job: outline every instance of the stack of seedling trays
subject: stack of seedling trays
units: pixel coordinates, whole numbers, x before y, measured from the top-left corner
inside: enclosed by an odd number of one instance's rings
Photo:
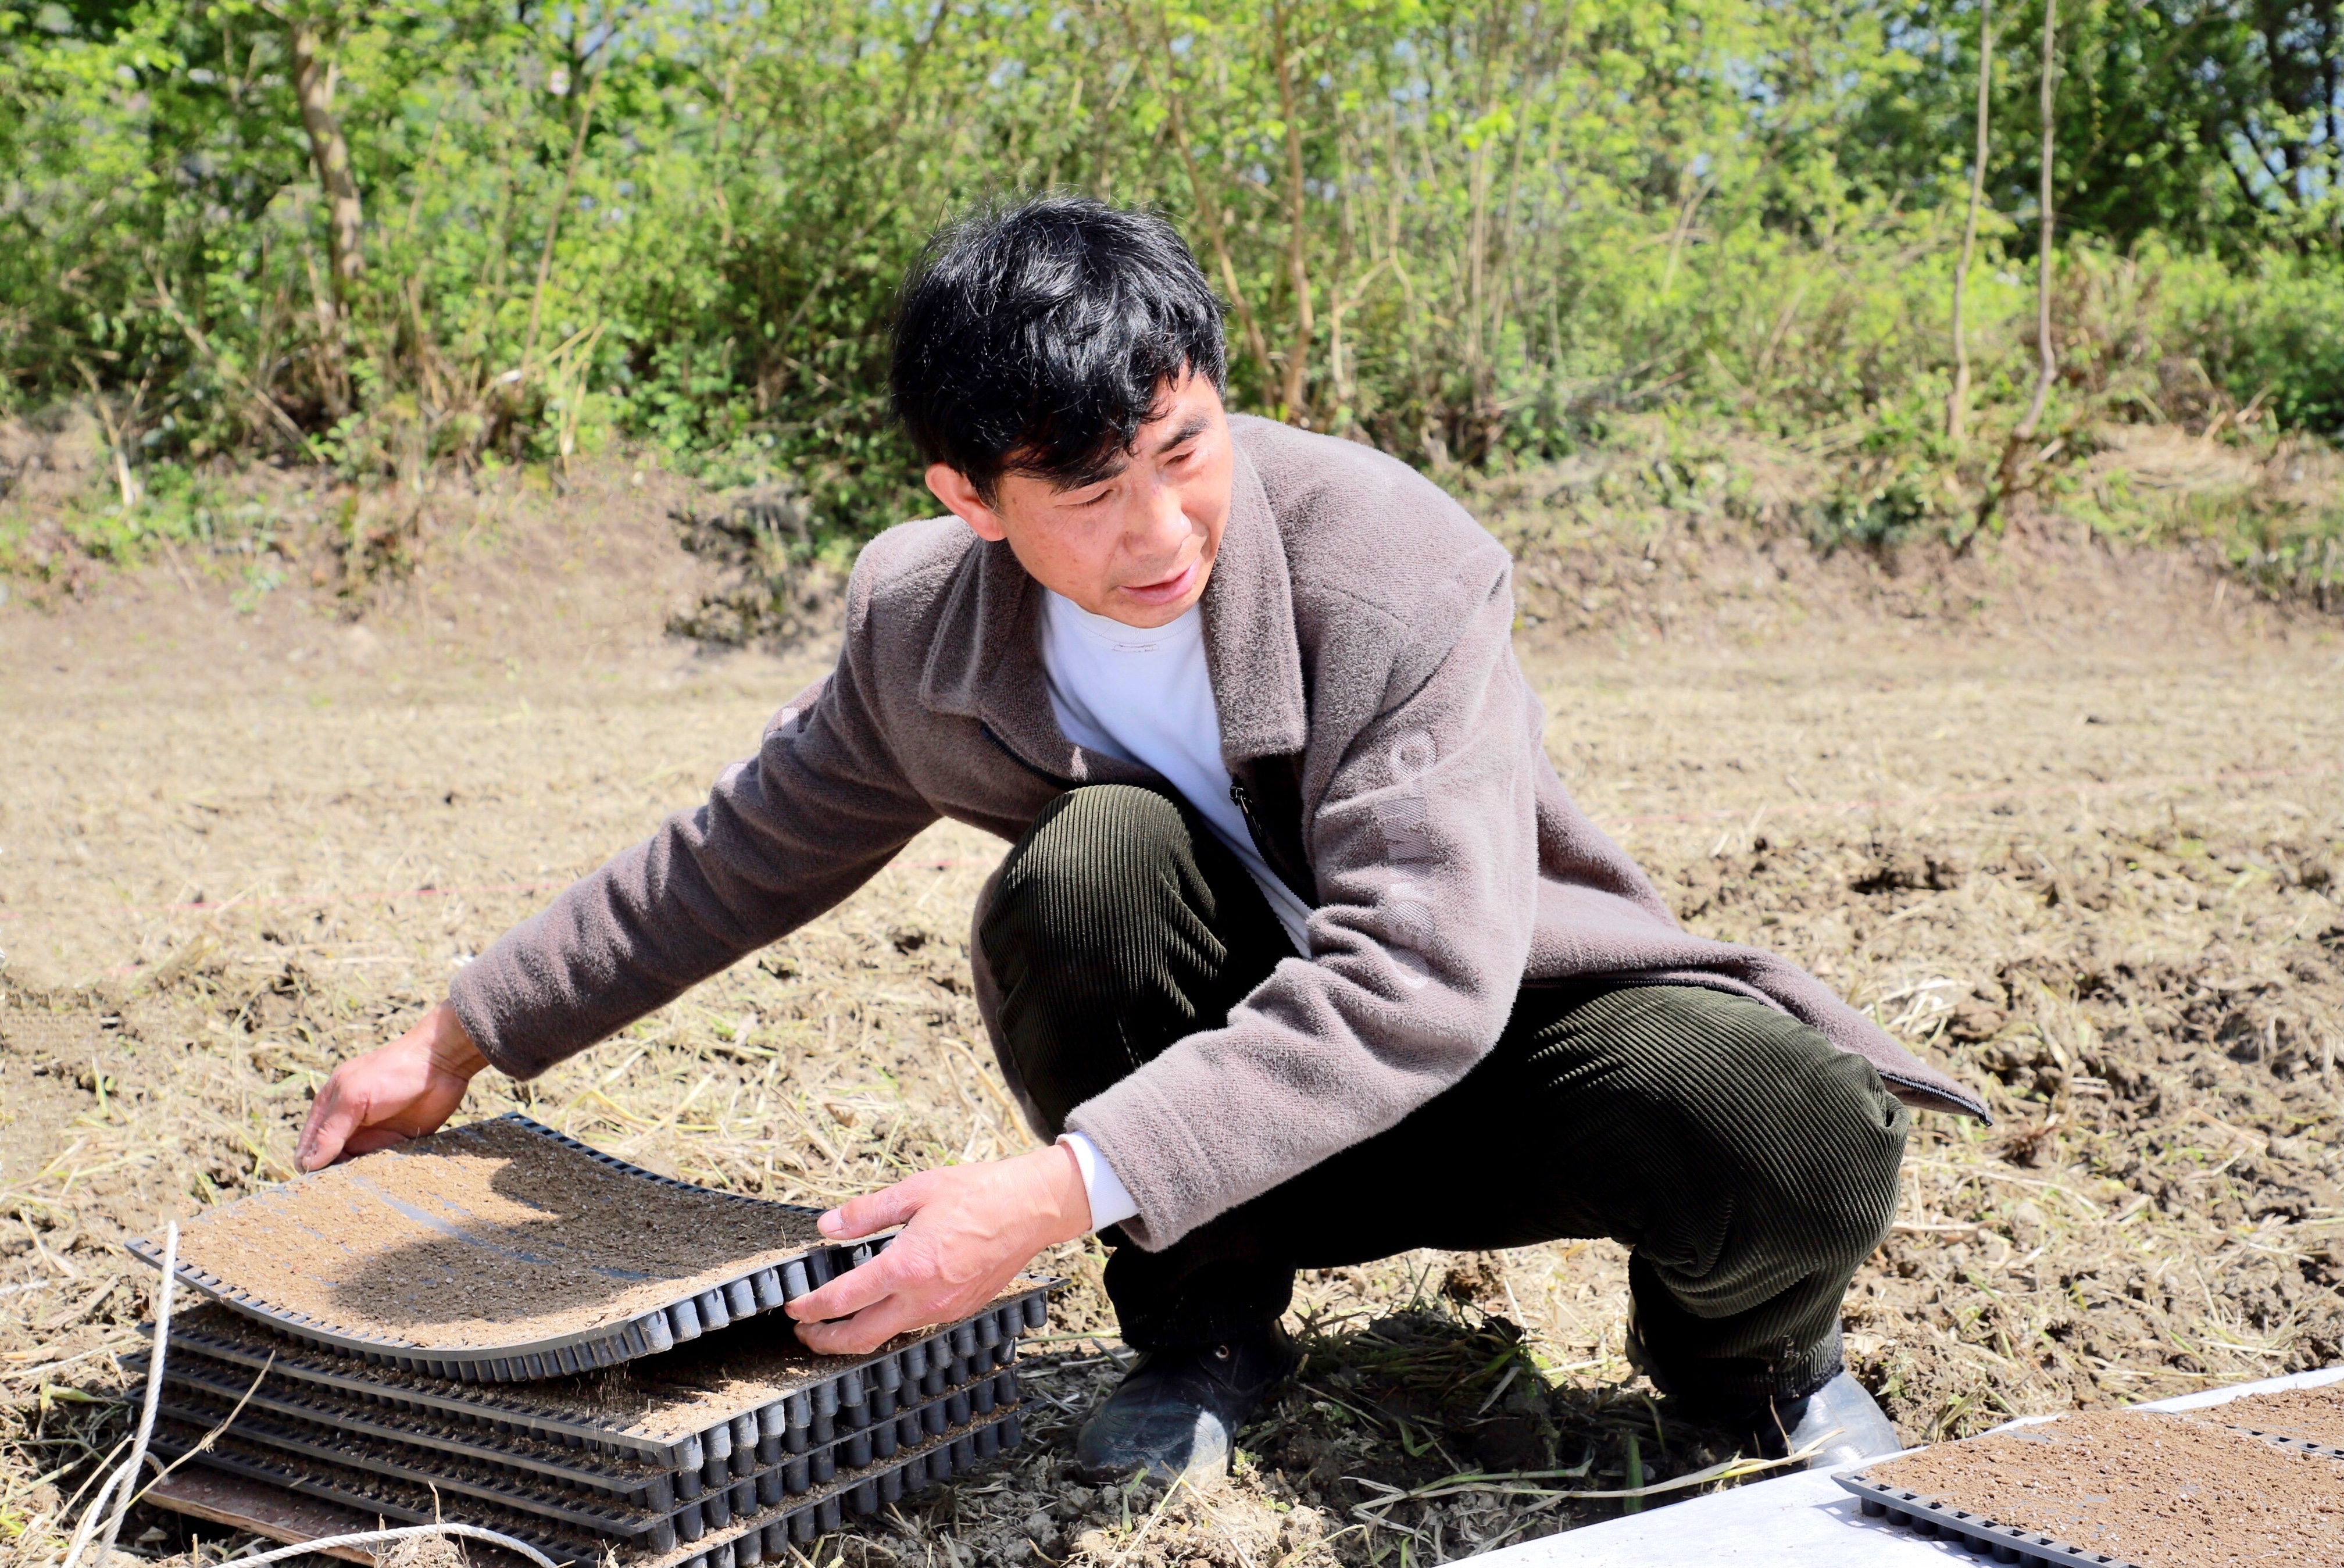
[[[2344,1382],[2254,1396],[2182,1413],[2142,1410],[2097,1412],[2014,1425],[1976,1439],[1933,1446],[1839,1477],[1865,1513],[1998,1562],[2031,1568],[2184,1568],[2251,1563],[2325,1568],[2344,1564]]]
[[[821,1240],[811,1210],[698,1189],[626,1165],[515,1115],[407,1144],[209,1212],[182,1229],[177,1276],[215,1300],[175,1314],[167,1338],[154,1447],[234,1480],[245,1496],[327,1504],[366,1524],[450,1522],[480,1526],[524,1541],[561,1565],[613,1562],[626,1568],[747,1568],[1018,1444],[1017,1338],[1044,1320],[1049,1281],[1021,1281],[973,1317],[857,1358],[811,1355],[776,1308],[870,1258],[883,1242],[842,1247]],[[159,1264],[159,1249],[141,1241],[132,1250]]]

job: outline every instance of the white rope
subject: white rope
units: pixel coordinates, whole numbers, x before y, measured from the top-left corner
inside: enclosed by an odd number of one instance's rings
[[[141,1414],[130,1456],[111,1474],[91,1502],[74,1537],[61,1568],[76,1568],[110,1499],[115,1502],[96,1562],[102,1566],[108,1562],[128,1510],[140,1492],[135,1483],[146,1461],[159,1401],[169,1335],[176,1274],[177,1224],[167,1225],[162,1268],[162,1283],[157,1303],[152,1348]],[[231,1559],[238,1564],[258,1565],[337,1547],[363,1545],[438,1535],[478,1539],[519,1553],[541,1568],[559,1568],[543,1552],[514,1537],[475,1525],[441,1522],[338,1535],[298,1543],[259,1554]],[[241,1401],[228,1421],[244,1407]]]
[[[71,1543],[62,1568],[76,1568],[84,1550],[88,1546],[96,1522],[110,1499],[115,1502],[96,1559],[101,1565],[109,1560],[136,1491],[135,1482],[144,1465],[159,1401],[176,1279],[177,1224],[167,1225],[162,1269],[162,1281],[157,1300],[154,1340],[140,1421],[130,1455],[110,1477],[89,1505]]]
[[[263,1553],[228,1559],[237,1568],[248,1568],[302,1554],[317,1553],[334,1548],[374,1544],[435,1535],[452,1535],[484,1541],[521,1554],[541,1568],[558,1568],[557,1564],[541,1552],[517,1538],[480,1527],[445,1522],[434,1523],[327,1537],[286,1546]]]
[[[91,1502],[74,1537],[66,1558],[64,1568],[75,1568],[108,1502],[112,1499],[116,1490],[126,1480],[126,1472],[118,1469],[110,1475]]]
[[[141,1416],[132,1451],[124,1466],[124,1476],[97,1558],[99,1564],[108,1563],[136,1490],[136,1483],[145,1463],[159,1402],[176,1283],[177,1223],[167,1223],[161,1285],[157,1300],[154,1340]]]

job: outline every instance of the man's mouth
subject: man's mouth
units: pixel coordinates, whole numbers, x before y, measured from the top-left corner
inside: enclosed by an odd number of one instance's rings
[[[1120,592],[1144,604],[1160,605],[1176,602],[1192,587],[1200,563],[1193,560],[1176,573],[1153,582],[1124,585]]]

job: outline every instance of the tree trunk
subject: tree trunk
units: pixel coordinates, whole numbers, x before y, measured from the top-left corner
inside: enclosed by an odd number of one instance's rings
[[[2039,212],[2037,311],[2038,362],[2033,395],[2025,417],[2007,437],[1995,475],[1978,506],[1975,521],[1955,551],[1965,555],[1989,524],[2000,502],[2016,487],[2026,449],[2035,438],[2057,368],[2050,319],[2055,221],[2053,200],[2053,174],[2056,146],[2056,0],[2046,0],[2041,45]]]
[[[593,99],[601,79],[599,72],[587,81],[580,95],[572,144],[554,203],[549,211],[526,327],[521,361],[514,380],[512,395],[516,403],[526,388],[531,373],[544,298],[549,284],[561,218],[568,205],[582,157],[591,121]],[[582,70],[582,62],[571,76],[573,88]]]
[[[1246,352],[1258,366],[1266,379],[1273,370],[1265,338],[1238,278],[1227,241],[1220,202],[1206,177],[1188,136],[1180,74],[1169,28],[1159,8],[1154,20],[1164,62],[1164,86],[1174,145],[1189,183],[1197,217],[1203,226],[1244,340]],[[1144,46],[1137,24],[1127,14],[1123,19],[1137,55]]]
[[[294,85],[313,161],[328,205],[328,238],[332,288],[339,309],[347,316],[351,288],[363,271],[361,197],[352,172],[347,140],[332,110],[333,69],[319,63],[318,35],[314,22],[297,20],[289,24]]]
[[[1971,375],[1965,328],[1965,298],[1967,278],[1973,257],[1987,158],[1990,119],[1990,91],[1993,43],[1991,0],[1982,0],[1976,100],[1974,166],[1964,232],[1954,283],[1952,305],[1952,333],[1955,367],[1952,388],[1948,398],[1945,430],[1948,441],[1957,448],[1965,439]]]
[[[1307,260],[1306,194],[1301,136],[1286,24],[1286,6],[1273,0],[1272,12],[1274,65],[1283,118],[1287,169],[1289,273],[1295,298],[1294,335],[1284,367],[1280,416],[1288,421],[1308,425],[1307,389],[1309,352],[1315,329]]]
[[[2338,104],[2338,43],[2336,28],[2339,0],[2326,0],[2321,8],[2320,35],[2321,72],[2327,180],[2331,197],[2344,176],[2344,143],[2339,143],[2339,120]],[[2329,228],[2331,245],[2344,233],[2344,215],[2331,199]]]
[[[2027,413],[2013,436],[2013,449],[2032,438],[2040,420],[2056,369],[2056,358],[2051,333],[2051,296],[2053,280],[2055,113],[2056,74],[2056,0],[2046,0],[2042,37],[2040,99],[2041,136],[2038,205],[2039,213],[2037,317],[2038,339],[2037,378]],[[2004,469],[2013,467],[2013,458],[2006,454]]]

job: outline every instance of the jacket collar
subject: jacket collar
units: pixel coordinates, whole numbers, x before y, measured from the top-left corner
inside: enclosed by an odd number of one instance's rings
[[[1263,482],[1243,440],[1243,422],[1232,420],[1233,467],[1231,509],[1214,570],[1201,602],[1207,662],[1218,714],[1222,754],[1228,763],[1302,752],[1308,740],[1308,706],[1287,554]]]
[[[1050,703],[1039,639],[1041,592],[1005,542],[979,541],[965,554],[945,585],[944,605],[922,677],[920,701],[932,711],[978,719],[1010,751],[1030,765],[1063,781],[1104,782],[1133,774],[1128,767],[1083,753],[1061,733]],[[1231,511],[1201,606],[1207,664],[1218,714],[1222,754],[1228,763],[1302,751],[1307,740],[1307,702],[1286,551],[1263,485],[1234,424]]]

